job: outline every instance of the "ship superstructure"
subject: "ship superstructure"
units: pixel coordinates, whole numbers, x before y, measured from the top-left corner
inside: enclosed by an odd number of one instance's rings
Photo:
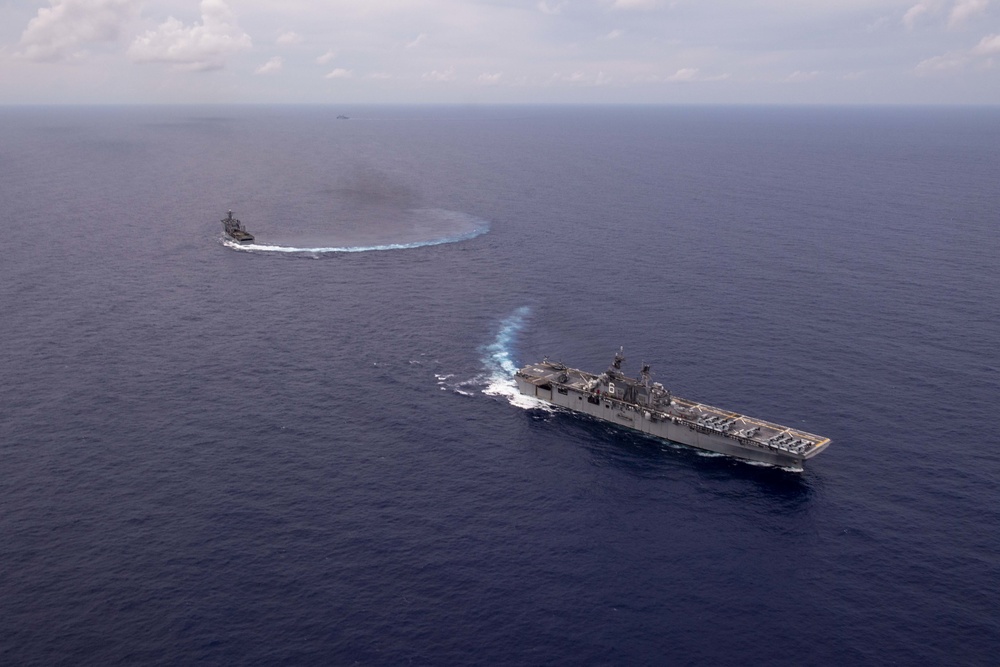
[[[242,244],[249,244],[254,242],[255,237],[246,230],[238,219],[234,218],[232,210],[229,210],[227,217],[221,220],[225,234],[230,238],[235,241]]]
[[[522,394],[654,436],[709,451],[784,467],[801,468],[805,460],[814,457],[830,445],[831,439],[675,396],[661,384],[652,382],[649,364],[643,364],[638,378],[627,377],[622,371],[623,351],[619,350],[610,366],[604,373],[597,375],[546,360],[520,368],[514,378]]]

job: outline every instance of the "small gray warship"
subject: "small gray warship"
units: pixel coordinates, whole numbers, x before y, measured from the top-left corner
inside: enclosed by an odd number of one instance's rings
[[[609,368],[602,374],[596,375],[546,360],[520,368],[514,377],[521,394],[647,434],[686,445],[739,458],[785,467],[801,468],[805,460],[814,457],[829,446],[830,439],[675,396],[661,384],[651,382],[650,366],[644,363],[638,379],[627,377],[620,368],[625,359],[621,348]]]
[[[226,235],[231,239],[241,244],[250,244],[254,242],[255,237],[246,230],[238,219],[234,218],[232,210],[229,210],[227,217],[221,220]]]

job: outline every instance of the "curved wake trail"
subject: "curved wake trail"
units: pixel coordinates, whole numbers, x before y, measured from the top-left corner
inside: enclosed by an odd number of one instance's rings
[[[484,223],[478,227],[462,234],[432,239],[408,242],[352,246],[301,247],[272,244],[240,244],[229,239],[223,239],[223,244],[232,249],[246,251],[297,254],[320,254],[353,253],[397,250],[401,250],[455,243],[470,240],[489,232],[489,223]]]
[[[505,397],[511,405],[523,408],[540,408],[550,410],[548,405],[537,399],[523,395],[518,391],[513,377],[518,368],[512,357],[514,347],[518,336],[530,314],[530,308],[523,305],[501,321],[497,334],[493,342],[482,348],[483,354],[482,361],[487,372],[484,381],[487,385],[481,392],[487,395]]]

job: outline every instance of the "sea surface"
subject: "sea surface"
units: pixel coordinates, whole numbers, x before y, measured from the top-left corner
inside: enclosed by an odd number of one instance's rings
[[[1000,110],[967,108],[483,107],[0,107],[0,663],[7,665],[503,665],[996,665],[1000,651],[1000,435]],[[832,446],[797,472],[701,453],[515,397],[511,372],[544,356],[599,373],[622,345],[633,376],[644,360],[674,393],[830,437]],[[225,243],[219,221],[231,209],[257,238],[250,248]]]

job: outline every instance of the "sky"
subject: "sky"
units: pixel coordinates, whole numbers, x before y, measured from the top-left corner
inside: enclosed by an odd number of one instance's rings
[[[0,104],[212,104],[221,103],[426,104],[560,103],[581,104],[935,104],[1000,105],[1000,0],[0,0]]]

